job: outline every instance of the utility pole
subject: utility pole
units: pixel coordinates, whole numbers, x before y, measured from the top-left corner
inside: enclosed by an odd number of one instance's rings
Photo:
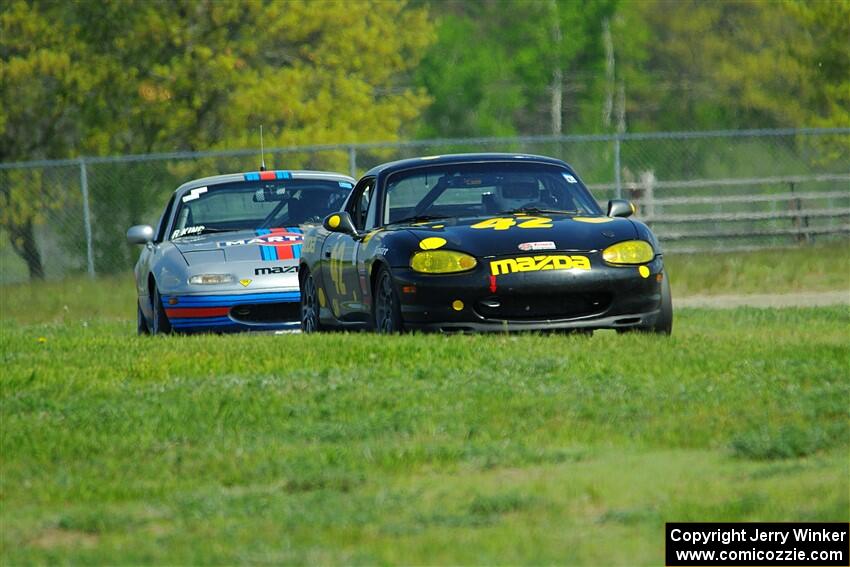
[[[553,18],[553,24],[552,35],[556,59],[552,75],[551,96],[551,118],[552,134],[558,136],[563,133],[562,116],[563,88],[563,72],[561,66],[561,49],[562,37],[557,0],[550,0],[550,5]]]
[[[613,43],[609,19],[605,18],[603,22],[603,40],[606,58],[605,71],[605,95],[602,112],[602,121],[604,129],[610,127],[613,109],[615,77],[615,63]]]

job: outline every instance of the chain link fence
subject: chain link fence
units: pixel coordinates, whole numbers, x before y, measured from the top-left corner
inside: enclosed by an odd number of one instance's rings
[[[457,139],[267,149],[266,164],[270,169],[315,169],[347,172],[356,177],[375,165],[392,160],[425,155],[468,152],[519,152],[554,156],[571,163],[601,203],[616,197],[631,198],[638,206],[638,218],[652,225],[668,253],[792,246],[850,235],[850,128],[831,128],[570,136]],[[129,225],[156,222],[170,193],[186,180],[215,174],[258,170],[259,156],[256,150],[160,154],[0,164],[0,283],[19,282],[41,277],[58,279],[74,273],[105,274],[130,270],[139,250],[125,243],[124,234]]]

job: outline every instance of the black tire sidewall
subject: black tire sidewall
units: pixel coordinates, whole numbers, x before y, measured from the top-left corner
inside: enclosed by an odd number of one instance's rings
[[[155,335],[171,333],[172,328],[165,312],[161,296],[158,290],[158,288],[154,287],[153,308],[153,319],[152,323],[151,334]]]
[[[150,329],[141,307],[137,300],[137,334],[140,336],[145,336],[150,334]]]
[[[318,297],[318,289],[314,278],[311,273],[307,272],[302,278],[301,301],[302,310],[301,321],[301,330],[306,333],[317,332],[321,330],[320,315]],[[314,328],[309,331],[305,326],[304,311],[306,308],[308,281],[311,282],[312,298],[312,308],[315,319]]]
[[[390,315],[393,329],[389,333],[400,333],[404,332],[404,327],[401,315],[400,303],[392,276],[389,270],[386,266],[381,266],[377,275],[373,292],[373,296],[374,300],[373,304],[372,323],[373,330],[378,333],[386,332],[379,326],[378,315],[378,309],[379,303],[382,299],[381,289],[384,279],[388,278],[390,283],[391,293],[391,303]]]

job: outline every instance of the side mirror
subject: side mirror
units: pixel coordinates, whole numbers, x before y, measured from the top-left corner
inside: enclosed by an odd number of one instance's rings
[[[347,212],[338,212],[328,215],[323,221],[323,227],[327,230],[331,232],[341,233],[356,237],[359,234],[350,216]]]
[[[126,234],[127,241],[131,244],[137,244],[144,245],[153,240],[154,236],[154,229],[149,225],[136,225],[129,228]]]
[[[637,211],[634,204],[627,200],[621,199],[612,199],[614,200],[609,200],[607,216],[612,217],[628,217]]]

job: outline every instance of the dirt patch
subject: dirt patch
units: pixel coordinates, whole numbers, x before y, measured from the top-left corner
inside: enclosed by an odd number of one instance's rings
[[[758,294],[736,295],[694,296],[679,298],[674,297],[674,307],[690,307],[720,309],[728,309],[740,307],[778,308],[787,307],[815,307],[837,305],[850,305],[850,289],[841,291],[821,292],[805,292],[786,294]]]
[[[98,542],[98,536],[93,534],[77,530],[68,530],[57,528],[51,528],[44,531],[31,542],[32,546],[44,549],[50,549],[62,547],[75,547],[90,548],[95,546]]]

